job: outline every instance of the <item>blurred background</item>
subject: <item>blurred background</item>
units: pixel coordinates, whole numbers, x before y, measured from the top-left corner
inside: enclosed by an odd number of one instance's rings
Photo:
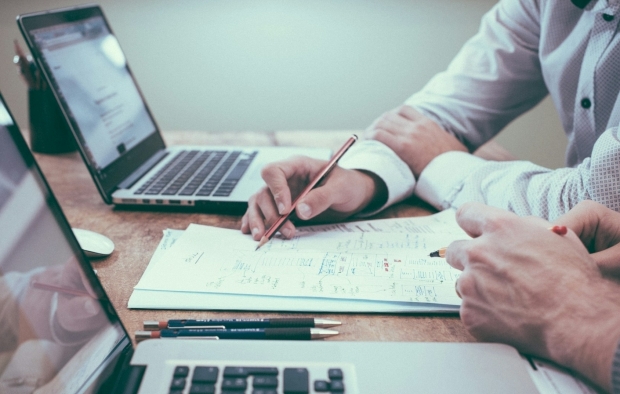
[[[382,113],[397,106],[426,83],[434,74],[444,69],[466,40],[476,32],[482,15],[495,4],[495,0],[226,0],[190,0],[176,1],[154,0],[99,0],[101,5],[124,50],[132,70],[161,129],[174,130],[234,131],[363,129]],[[551,168],[561,167],[567,142],[550,99],[546,99],[537,107],[511,124],[496,140],[517,157]],[[74,0],[2,0],[0,7],[0,88],[21,127],[28,128],[26,87],[13,64],[13,38],[26,47],[14,20],[17,14],[82,4]]]

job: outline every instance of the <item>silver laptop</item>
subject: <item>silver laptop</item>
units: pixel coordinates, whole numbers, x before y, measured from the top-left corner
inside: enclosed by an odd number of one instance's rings
[[[529,374],[530,366],[512,347],[499,344],[467,343],[408,343],[382,342],[207,340],[151,339],[140,343],[134,348],[129,336],[74,236],[59,206],[0,96],[0,317],[0,393],[177,393],[291,394],[328,392],[353,394],[364,393],[530,393],[538,392]]]
[[[223,209],[244,210],[250,196],[264,184],[260,176],[260,170],[266,163],[301,154],[328,160],[330,153],[328,149],[281,147],[178,146],[167,147],[126,60],[125,56],[100,7],[96,6],[84,6],[18,16],[18,25],[34,57],[52,89],[77,142],[81,154],[105,202],[120,205],[191,207],[201,210]]]

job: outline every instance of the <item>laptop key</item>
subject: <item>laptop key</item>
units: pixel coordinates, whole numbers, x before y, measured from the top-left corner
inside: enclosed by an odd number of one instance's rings
[[[215,367],[201,366],[196,366],[192,378],[192,383],[198,382],[203,383],[215,383],[217,380],[219,372],[219,368]]]
[[[308,369],[304,368],[285,368],[283,372],[283,390],[284,394],[309,394],[309,374]]]
[[[246,379],[242,378],[224,378],[221,385],[222,390],[232,390],[245,391],[247,387],[247,383]]]
[[[343,373],[342,369],[338,368],[332,368],[328,370],[328,376],[330,380],[342,380],[343,378]]]
[[[278,368],[274,367],[240,367],[232,366],[230,367],[225,367],[223,374],[224,377],[246,377],[250,375],[255,375],[278,376]]]
[[[177,366],[174,371],[174,376],[175,378],[182,377],[187,377],[189,373],[189,367],[185,366]]]
[[[330,389],[331,393],[342,393],[346,390],[345,389],[343,381],[339,380],[334,380],[330,382]]]
[[[277,377],[271,376],[255,376],[253,379],[253,387],[258,388],[276,388],[278,385],[278,381]]]
[[[277,394],[277,390],[275,389],[267,389],[262,388],[258,389],[254,389],[252,392],[252,394]]]
[[[215,394],[215,386],[214,384],[204,383],[194,383],[190,388],[189,394]]]
[[[186,379],[184,378],[173,378],[170,387],[171,390],[183,390],[186,384]]]
[[[317,392],[329,392],[330,390],[330,384],[328,381],[322,380],[316,380],[314,383],[314,390]]]

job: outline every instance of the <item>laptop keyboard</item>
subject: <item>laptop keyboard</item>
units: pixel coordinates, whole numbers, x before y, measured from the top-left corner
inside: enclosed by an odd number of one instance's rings
[[[136,190],[134,194],[173,196],[177,195],[182,196],[207,196],[224,197],[229,196],[257,154],[256,150],[249,154],[238,151],[232,151],[227,155],[228,151],[201,151],[195,150],[187,151],[180,152],[147,181]]]
[[[353,378],[353,367],[348,365],[328,365],[322,363],[303,367],[269,366],[236,366],[214,365],[198,365],[194,366],[182,365],[175,366],[169,389],[169,394],[280,394],[357,393],[355,387],[347,391],[345,377]]]

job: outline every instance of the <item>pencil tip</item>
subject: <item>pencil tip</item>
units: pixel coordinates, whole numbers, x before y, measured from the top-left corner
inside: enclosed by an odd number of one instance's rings
[[[260,241],[258,245],[255,250],[256,251],[263,246],[263,245],[269,241],[269,238],[263,236]]]
[[[436,251],[431,253],[430,252],[429,257],[440,257],[439,252],[440,251]]]

